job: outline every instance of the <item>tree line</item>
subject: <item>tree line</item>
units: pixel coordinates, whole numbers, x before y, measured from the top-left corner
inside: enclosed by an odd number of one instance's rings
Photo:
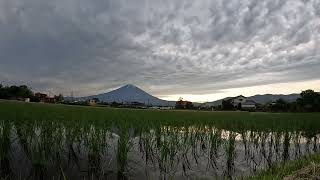
[[[35,95],[35,94],[28,86],[24,85],[16,86],[18,85],[7,86],[3,86],[1,83],[0,86],[0,99],[5,99],[18,100],[22,100],[28,98],[29,98],[31,102],[40,102],[41,99]],[[63,101],[63,97],[60,93],[59,95],[55,95],[54,98],[57,101],[55,102],[59,102]]]
[[[320,93],[316,92],[313,90],[305,90],[300,93],[300,98],[293,102],[288,102],[283,99],[279,99],[274,102],[274,103],[270,105],[265,107],[265,110],[269,111],[282,112],[320,112]]]
[[[320,93],[312,90],[305,90],[307,91],[302,91],[301,96],[301,98],[298,98],[296,102],[299,107],[302,107],[303,110],[310,111],[320,111]]]
[[[0,99],[9,99],[26,98],[30,98],[34,95],[30,88],[29,89],[26,85],[16,86],[17,85],[9,86],[3,86],[1,83],[0,85]]]
[[[320,112],[320,93],[313,90],[305,90],[300,93],[300,97],[296,101],[290,102],[280,98],[273,102],[268,103],[264,105],[257,105],[256,111],[260,111],[281,112]],[[231,102],[227,100],[223,100],[222,103],[222,107],[221,105],[222,110],[235,110],[235,108]]]

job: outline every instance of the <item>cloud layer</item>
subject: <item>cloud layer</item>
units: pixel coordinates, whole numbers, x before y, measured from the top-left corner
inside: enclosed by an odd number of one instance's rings
[[[288,1],[278,0],[203,0],[199,1],[189,0],[90,0],[0,0],[0,79],[6,83],[27,83],[37,90],[69,93],[74,90],[78,96],[98,93],[128,83],[137,85],[156,95],[186,94],[204,94],[220,92],[226,89],[262,85],[274,83],[292,82],[319,79],[320,71],[320,0],[292,0]]]

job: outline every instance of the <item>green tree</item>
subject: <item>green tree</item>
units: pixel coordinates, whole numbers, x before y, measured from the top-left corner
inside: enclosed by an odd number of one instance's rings
[[[7,87],[4,87],[1,83],[0,86],[0,99],[7,99],[9,96]]]
[[[192,109],[194,107],[192,102],[188,101],[184,101],[182,98],[178,98],[180,99],[176,102],[175,108],[178,109]]]
[[[33,92],[25,85],[22,85],[18,87],[18,91],[16,95],[17,97],[24,98],[31,98],[29,97],[33,96]]]
[[[25,85],[17,86],[14,85],[9,87],[10,86],[2,86],[1,84],[0,91],[0,97],[1,99],[20,98],[31,98],[33,96],[33,92]]]
[[[281,99],[276,100],[275,105],[272,107],[273,111],[287,111],[288,109],[288,104],[284,99],[280,98]]]
[[[97,103],[101,102],[100,101],[99,98],[93,98],[93,100]]]
[[[56,96],[56,94],[54,97],[57,103],[58,102],[63,102],[64,100],[64,98],[62,94],[60,94]]]
[[[234,108],[233,104],[232,104],[231,100],[222,100],[222,109],[225,110],[233,110]]]
[[[190,101],[186,102],[186,109],[192,109],[194,107],[192,102],[188,102]]]
[[[318,111],[319,113],[320,109],[320,95],[317,96],[319,97],[316,97],[314,101],[315,111]]]
[[[237,109],[240,110],[242,109],[242,104],[240,103],[238,103]]]
[[[308,111],[319,111],[320,109],[320,95],[319,93],[312,90],[304,90],[306,91],[302,91],[300,95],[302,97],[297,100],[297,104],[305,110]]]

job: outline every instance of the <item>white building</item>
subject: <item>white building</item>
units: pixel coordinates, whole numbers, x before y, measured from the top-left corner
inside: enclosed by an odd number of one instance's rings
[[[161,107],[163,106],[153,106],[149,108],[151,109],[164,110],[172,110],[173,108],[174,107],[167,106]]]
[[[164,107],[160,107],[160,110],[172,110],[174,108],[172,107],[168,107],[170,106],[166,107],[168,106]]]
[[[245,96],[241,95],[236,97],[235,97],[231,99],[231,103],[232,103],[234,107],[238,108],[249,109],[255,109],[256,107],[256,102],[252,100],[246,98]]]
[[[96,103],[97,103],[95,99],[90,99],[88,102],[89,105],[92,106],[96,105]]]

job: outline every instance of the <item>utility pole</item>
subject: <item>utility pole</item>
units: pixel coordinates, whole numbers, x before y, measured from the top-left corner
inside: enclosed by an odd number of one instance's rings
[[[72,89],[71,94],[71,101],[74,102],[74,93]]]

